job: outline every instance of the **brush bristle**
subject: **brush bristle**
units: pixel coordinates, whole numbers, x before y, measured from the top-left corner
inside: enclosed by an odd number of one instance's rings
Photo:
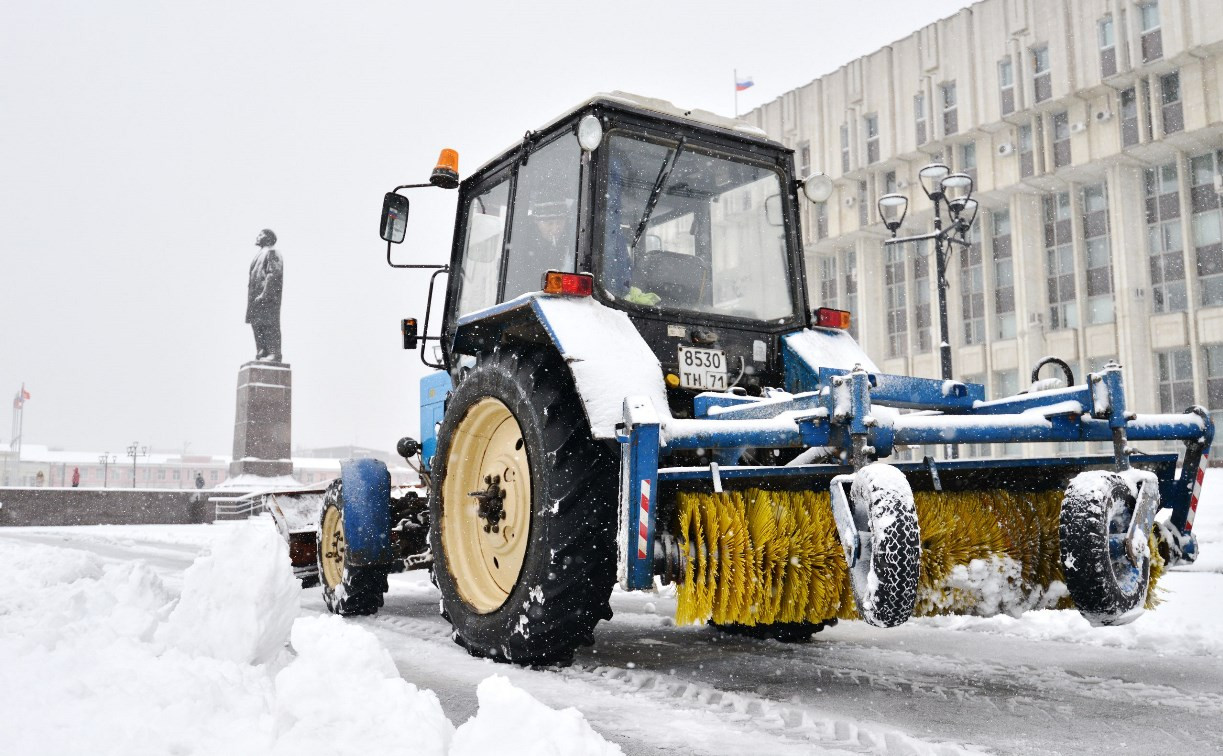
[[[751,490],[720,493],[679,493],[676,533],[688,552],[684,583],[678,587],[677,623],[763,624],[857,618],[849,577],[830,506],[828,492]],[[1074,608],[1062,581],[1057,526],[1063,492],[1018,493],[991,490],[959,492],[916,492],[914,497],[923,542],[916,616],[951,614],[1017,614],[1035,608]],[[1153,543],[1147,608],[1157,606],[1156,584],[1164,569]]]

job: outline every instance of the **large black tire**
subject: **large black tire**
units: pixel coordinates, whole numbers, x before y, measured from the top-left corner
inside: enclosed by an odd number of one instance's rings
[[[920,534],[915,504],[911,489],[903,473],[888,464],[872,463],[858,470],[851,488],[851,505],[862,542],[861,553],[851,572],[851,582],[859,616],[869,624],[881,627],[892,627],[902,624],[911,617],[916,603],[921,551]]]
[[[319,581],[322,587],[324,601],[329,611],[340,616],[373,615],[383,606],[384,595],[388,588],[387,579],[388,569],[384,566],[357,566],[350,564],[343,528],[345,507],[341,479],[337,478],[328,487],[325,493],[316,535]]]
[[[453,391],[440,431],[430,503],[430,541],[434,558],[434,576],[442,597],[442,612],[454,626],[455,640],[473,655],[522,664],[568,663],[576,646],[588,642],[598,621],[611,618],[609,599],[615,579],[615,523],[618,465],[613,449],[593,439],[567,368],[552,354],[538,350],[497,350],[480,361]],[[488,515],[489,503],[504,510]]]
[[[1067,488],[1060,511],[1059,532],[1061,558],[1067,589],[1080,612],[1094,625],[1116,625],[1128,623],[1140,615],[1146,597],[1150,572],[1150,555],[1145,549],[1138,565],[1131,564],[1125,550],[1124,541],[1136,504],[1128,483],[1119,474],[1102,471],[1086,471],[1076,476]]]

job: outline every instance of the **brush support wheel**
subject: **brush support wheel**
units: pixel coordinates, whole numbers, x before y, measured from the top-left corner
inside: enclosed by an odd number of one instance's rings
[[[1104,471],[1086,471],[1077,475],[1066,489],[1059,517],[1059,545],[1066,586],[1080,613],[1094,625],[1117,625],[1131,622],[1142,613],[1150,577],[1150,554],[1146,550],[1135,565],[1126,553],[1125,543],[1130,521],[1134,514],[1136,503],[1134,494],[1126,480],[1116,473]]]
[[[888,464],[872,463],[856,471],[850,492],[850,500],[855,524],[859,532],[860,551],[850,571],[851,583],[859,616],[869,624],[882,627],[901,625],[911,617],[916,603],[921,549],[920,535],[915,503],[911,488],[903,473]]]

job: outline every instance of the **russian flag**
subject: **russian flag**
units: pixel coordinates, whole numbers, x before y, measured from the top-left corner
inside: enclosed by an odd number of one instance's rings
[[[736,91],[743,91],[753,86],[754,82],[750,76],[742,80],[736,79],[735,85]]]

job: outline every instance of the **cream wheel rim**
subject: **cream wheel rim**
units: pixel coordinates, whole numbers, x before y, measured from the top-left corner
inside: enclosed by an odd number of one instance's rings
[[[453,433],[446,463],[447,474],[442,489],[441,535],[446,562],[457,589],[464,601],[480,614],[490,613],[502,606],[517,584],[528,544],[531,524],[532,492],[529,463],[520,426],[504,403],[487,396],[470,408]],[[484,493],[489,501],[499,501],[501,512],[481,513],[481,499],[475,493]],[[490,490],[497,496],[486,496]]]
[[[343,530],[343,515],[338,507],[327,507],[324,512],[321,530],[322,537],[320,545],[321,550],[320,561],[322,572],[322,579],[327,587],[333,588],[339,585],[343,579],[344,560],[346,555],[346,542]]]

